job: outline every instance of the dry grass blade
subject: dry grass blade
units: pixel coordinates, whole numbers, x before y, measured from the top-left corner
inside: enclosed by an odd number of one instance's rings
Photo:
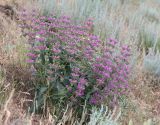
[[[2,118],[0,120],[2,121],[3,125],[8,125],[9,120],[11,113],[8,108],[9,103],[11,103],[15,90],[14,88],[11,92],[9,97],[4,106],[4,108],[2,112]]]

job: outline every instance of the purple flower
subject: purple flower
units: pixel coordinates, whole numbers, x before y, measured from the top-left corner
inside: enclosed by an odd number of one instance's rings
[[[84,91],[82,90],[78,90],[75,92],[76,96],[76,97],[80,97],[84,95]]]
[[[29,59],[25,61],[28,63],[34,63],[35,61],[36,60]]]
[[[99,79],[101,78],[97,79],[98,86],[99,85],[103,85],[104,83],[104,79]]]
[[[69,92],[72,92],[72,90],[71,86],[67,85],[66,86],[66,87]]]
[[[86,79],[82,78],[80,78],[79,83],[82,85],[86,85],[87,83]]]
[[[45,35],[46,33],[46,31],[45,30],[41,30],[36,33],[40,35]]]
[[[108,66],[103,66],[103,67],[105,71],[112,72],[112,68]]]
[[[74,85],[78,83],[78,81],[73,79],[68,80],[71,82],[69,83]]]
[[[53,61],[54,60],[56,60],[60,59],[60,56],[52,56]]]
[[[110,78],[110,74],[105,72],[102,73],[103,76],[105,76],[103,77],[107,79]]]
[[[79,83],[78,82],[77,90],[79,91],[83,91],[85,88],[85,86],[83,84]]]
[[[79,77],[79,75],[75,73],[70,74],[73,76],[71,77]]]
[[[58,54],[62,51],[61,50],[57,48],[53,48],[52,51],[57,54]]]
[[[36,37],[36,40],[40,42],[44,42],[45,40],[45,38],[41,37]]]
[[[35,59],[37,58],[37,55],[33,53],[28,53],[27,56],[34,60]]]
[[[94,105],[100,105],[103,101],[104,97],[98,92],[95,92],[90,99],[89,102]]]
[[[46,46],[42,45],[38,45],[40,46],[36,46],[37,49],[42,51],[46,49]]]

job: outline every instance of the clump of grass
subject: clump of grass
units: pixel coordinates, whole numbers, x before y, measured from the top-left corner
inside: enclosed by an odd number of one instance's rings
[[[130,94],[129,92],[129,97],[121,107],[122,111],[122,114],[120,120],[121,122],[121,119],[123,124],[127,124],[128,119],[132,119],[133,123],[134,124],[139,125],[143,124],[144,121],[148,121],[147,120],[152,118],[153,121],[152,122],[156,125],[158,125],[160,121],[159,116],[158,116],[160,112],[158,109],[159,102],[158,101],[159,95],[160,97],[158,90],[159,92],[159,82],[160,84],[159,77],[157,76],[154,75],[156,74],[148,73],[144,72],[144,70],[141,64],[137,65],[136,64],[135,75],[134,77],[130,82],[132,86],[131,89],[132,90]]]
[[[118,125],[118,120],[121,114],[121,112],[117,113],[116,108],[112,111],[114,112],[109,111],[108,113],[108,109],[106,106],[106,109],[103,105],[101,108],[102,109],[93,108],[92,110],[92,114],[90,116],[90,120],[88,124],[89,125]]]
[[[0,105],[0,109],[3,103],[4,103],[5,97],[5,90],[4,83],[5,79],[4,76],[4,72],[1,66],[0,69],[0,103],[1,101]]]
[[[159,64],[160,60],[160,56],[159,52],[155,52],[153,48],[151,48],[149,52],[144,58],[144,69],[151,73],[155,74],[159,76],[160,76],[160,65]]]

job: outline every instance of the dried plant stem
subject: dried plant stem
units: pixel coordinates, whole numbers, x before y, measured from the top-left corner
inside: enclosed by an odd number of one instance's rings
[[[11,92],[9,97],[4,106],[4,109],[2,114],[4,115],[2,115],[4,120],[3,125],[7,125],[10,117],[11,116],[11,112],[9,111],[8,106],[12,99],[15,91],[15,90],[14,88]]]

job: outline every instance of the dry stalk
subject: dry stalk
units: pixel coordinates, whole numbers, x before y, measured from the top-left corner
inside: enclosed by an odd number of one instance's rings
[[[9,97],[4,106],[4,109],[2,113],[2,121],[3,125],[7,125],[11,115],[11,112],[9,111],[8,106],[12,99],[15,91],[15,90],[14,88],[11,92]]]

